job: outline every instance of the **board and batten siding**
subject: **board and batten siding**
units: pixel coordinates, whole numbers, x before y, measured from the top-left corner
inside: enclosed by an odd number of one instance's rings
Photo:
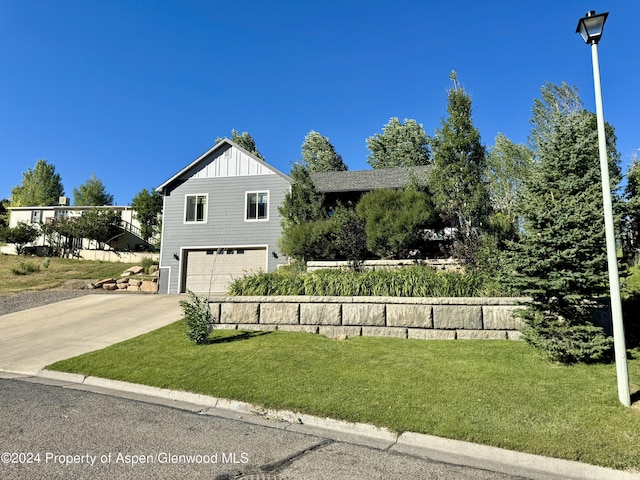
[[[281,235],[281,217],[278,210],[290,188],[290,182],[286,176],[274,172],[265,165],[247,157],[245,153],[232,147],[230,155],[218,152],[210,158],[206,158],[194,169],[184,173],[183,179],[177,179],[164,194],[163,229],[161,264],[163,274],[168,276],[167,293],[176,294],[184,288],[182,282],[186,265],[186,251],[196,249],[259,247],[266,249],[266,270],[271,271],[288,260],[280,252],[278,242]],[[247,192],[268,192],[268,220],[245,221],[245,200]],[[206,222],[185,223],[185,197],[194,194],[207,194]],[[215,165],[221,159],[225,160],[224,164]]]

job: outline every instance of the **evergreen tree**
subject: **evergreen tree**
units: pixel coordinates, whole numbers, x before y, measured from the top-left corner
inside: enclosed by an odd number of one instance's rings
[[[427,165],[431,162],[427,136],[422,125],[411,119],[405,119],[402,124],[397,117],[393,117],[383,128],[382,134],[377,134],[367,139],[367,147],[371,152],[366,161],[374,168],[384,168]]]
[[[625,226],[623,238],[623,249],[626,259],[632,263],[637,263],[638,257],[640,253],[640,162],[635,154],[626,175],[627,183],[625,190],[625,199],[624,210]]]
[[[322,258],[332,250],[331,237],[335,228],[332,224],[327,223],[328,216],[323,207],[324,196],[316,190],[307,168],[301,164],[294,164],[290,175],[293,180],[290,191],[286,194],[282,205],[278,207],[279,212],[282,217],[282,235],[280,243],[283,253],[303,261],[313,258]]]
[[[433,169],[429,178],[429,185],[436,207],[444,221],[455,230],[453,254],[461,260],[471,264],[475,263],[480,241],[481,230],[485,228],[490,208],[488,191],[485,178],[486,164],[486,151],[480,140],[480,133],[473,123],[471,115],[471,98],[458,83],[456,73],[452,72],[453,87],[448,93],[448,118],[442,120],[442,128],[436,131],[431,141],[433,152]]]
[[[348,169],[340,154],[336,152],[335,147],[330,143],[329,138],[323,136],[319,133],[312,130],[306,135],[305,140],[301,147],[303,161],[310,173],[326,172],[333,171],[346,171]]]
[[[98,206],[113,205],[114,199],[113,195],[107,193],[102,181],[96,177],[92,172],[90,178],[83,184],[78,187],[73,189],[74,201],[74,206]]]
[[[231,141],[235,143],[242,148],[252,154],[263,160],[265,159],[258,150],[256,146],[255,141],[251,135],[246,131],[241,133],[234,129],[232,129],[232,134]],[[219,137],[216,139],[216,143],[220,142],[223,139]]]
[[[44,206],[57,205],[59,198],[64,195],[64,190],[61,181],[60,175],[55,172],[55,166],[49,163],[45,160],[38,160],[33,170],[29,169],[23,173],[23,179],[22,184],[14,187],[11,192],[11,200],[12,206]]]
[[[280,213],[283,219],[283,227],[285,228],[292,224],[300,224],[311,221],[319,220],[328,217],[323,207],[324,196],[317,191],[311,179],[308,168],[300,164],[294,164],[290,175],[293,180],[291,191],[286,194],[283,204],[278,207]]]
[[[601,360],[610,354],[612,343],[601,328],[593,323],[594,299],[606,293],[607,266],[600,173],[599,169],[597,127],[595,115],[584,110],[561,109],[550,106],[545,111],[544,122],[531,122],[542,127],[542,135],[532,131],[532,138],[536,138],[538,162],[525,182],[520,210],[524,220],[524,234],[520,242],[511,244],[509,256],[512,271],[510,281],[513,287],[534,299],[522,314],[527,326],[523,331],[524,338],[531,344],[547,352],[551,359],[567,363]],[[619,157],[615,148],[615,138],[609,126],[608,137],[612,183],[616,184],[619,179],[618,161]],[[543,92],[555,91],[544,85]]]

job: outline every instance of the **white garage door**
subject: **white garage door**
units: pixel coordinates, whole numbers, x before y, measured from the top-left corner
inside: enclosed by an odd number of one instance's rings
[[[223,248],[212,250],[193,250],[187,251],[185,274],[185,290],[190,290],[199,294],[221,294],[226,293],[228,285],[232,280],[264,269],[266,264],[266,248]]]

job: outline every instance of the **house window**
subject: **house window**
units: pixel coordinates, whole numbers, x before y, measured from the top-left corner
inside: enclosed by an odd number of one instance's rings
[[[268,200],[269,192],[246,192],[246,215],[245,220],[249,221],[262,220],[268,220]]]
[[[197,195],[187,195],[185,200],[186,204],[185,209],[185,223],[200,222],[206,222],[206,218],[207,194],[199,194]]]

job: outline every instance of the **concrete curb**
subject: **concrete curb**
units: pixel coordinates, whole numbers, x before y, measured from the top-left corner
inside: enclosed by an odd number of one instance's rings
[[[79,384],[197,405],[207,408],[217,408],[288,423],[368,438],[388,443],[389,450],[458,465],[462,465],[543,480],[558,479],[581,480],[640,480],[640,473],[621,471],[573,461],[552,458],[467,442],[411,432],[406,432],[399,435],[386,429],[366,424],[348,422],[287,411],[268,409],[249,403],[213,397],[205,395],[167,389],[96,377],[46,370],[38,371],[37,377],[75,384]]]
[[[520,452],[462,441],[409,432],[404,432],[398,439],[397,446],[393,450],[406,453],[415,453],[415,449],[427,449],[435,453],[431,458],[450,463],[455,455],[455,461],[460,464],[488,469],[494,471],[533,478],[547,478],[551,475],[557,478],[583,480],[636,480],[640,478],[640,474],[606,468],[569,460],[558,459]]]

